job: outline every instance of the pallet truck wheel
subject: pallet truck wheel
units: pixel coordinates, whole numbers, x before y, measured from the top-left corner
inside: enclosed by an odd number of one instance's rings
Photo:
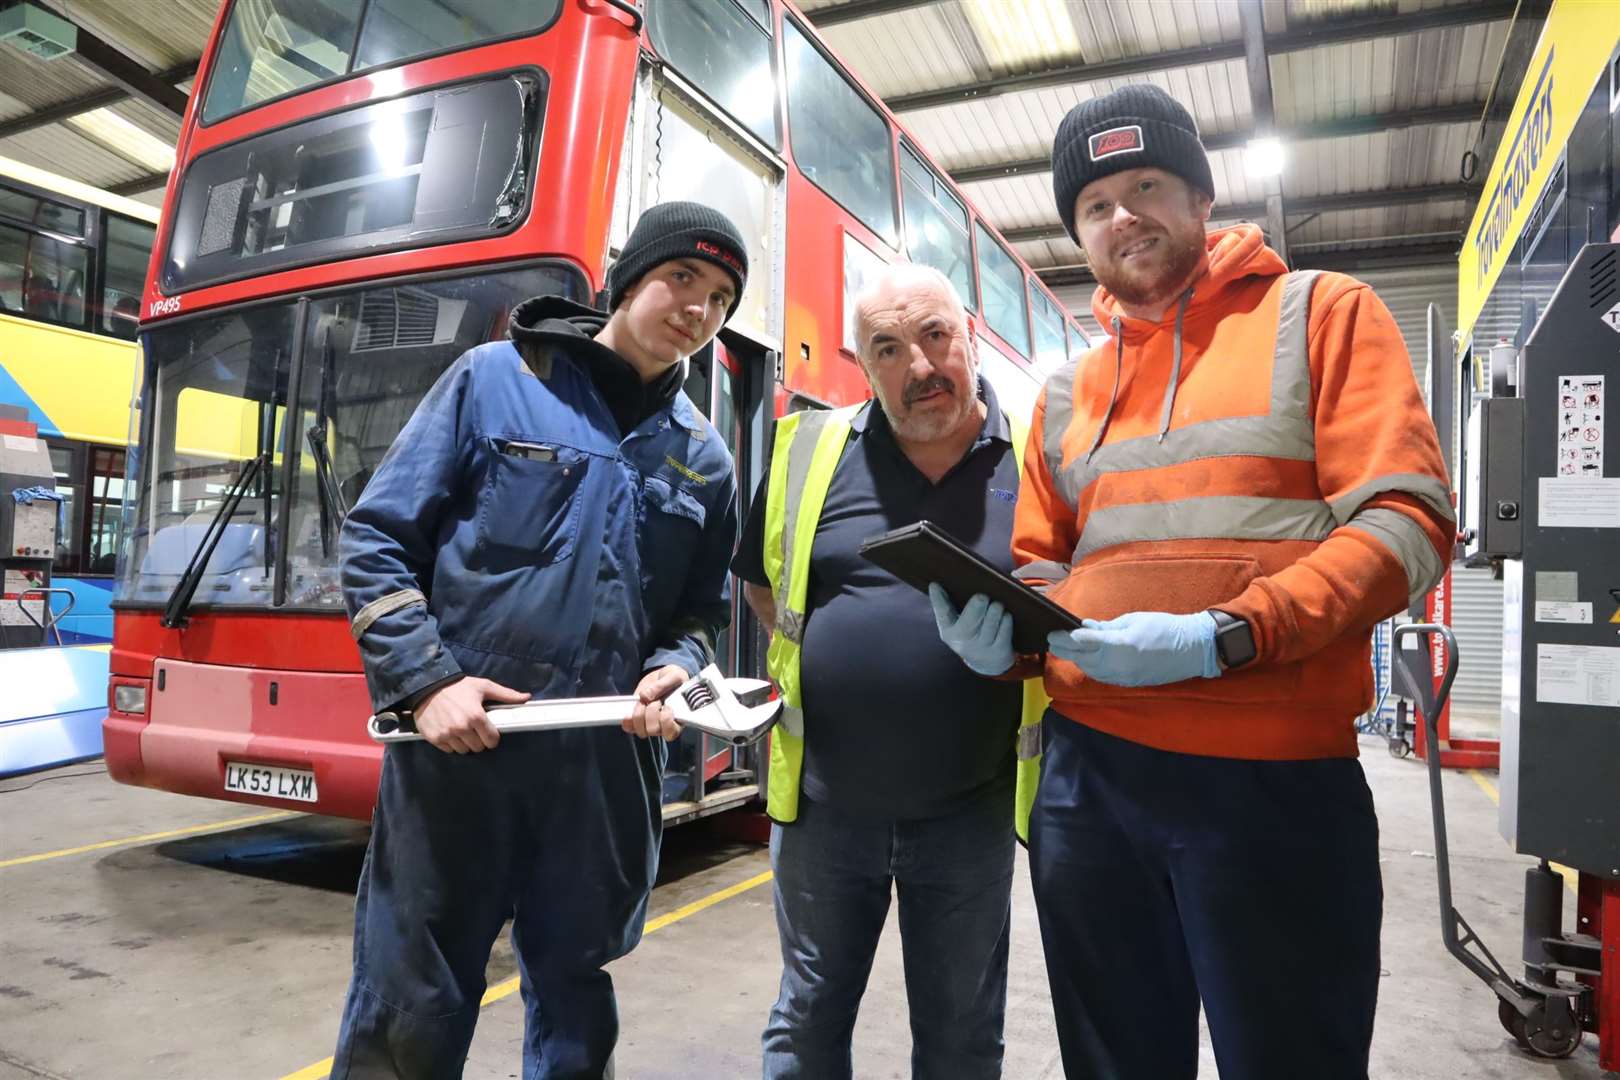
[[[1500,1023],[1522,1048],[1526,1050],[1530,1049],[1524,1030],[1524,1019],[1508,1001],[1498,999],[1498,1014]]]
[[[1571,1018],[1571,1023],[1554,1031],[1542,1026],[1545,1022],[1545,1007],[1537,1007],[1528,1018],[1522,1016],[1503,1000],[1499,1005],[1499,1018],[1523,1050],[1537,1057],[1552,1059],[1568,1058],[1581,1045],[1583,1033],[1578,1023]]]
[[[1412,746],[1403,739],[1395,739],[1391,738],[1388,743],[1388,751],[1392,757],[1399,759],[1405,759],[1411,752]]]
[[[1583,1034],[1578,1024],[1571,1023],[1566,1030],[1561,1030],[1555,1034],[1546,1030],[1535,1031],[1530,1034],[1530,1050],[1537,1056],[1552,1059],[1561,1059],[1570,1057],[1582,1042]]]

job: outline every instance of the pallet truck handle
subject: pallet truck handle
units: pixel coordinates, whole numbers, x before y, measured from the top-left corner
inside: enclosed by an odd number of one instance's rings
[[[21,591],[17,596],[17,602],[24,616],[36,627],[42,630],[42,644],[46,636],[54,634],[56,645],[60,647],[63,643],[59,624],[72,610],[76,602],[76,595],[70,589],[53,587],[31,587]],[[33,617],[32,612],[28,610],[24,601],[32,595],[39,595],[44,598],[43,623]],[[51,595],[64,595],[67,599],[67,604],[61,612],[55,612],[52,607]]]
[[[1439,634],[1445,643],[1446,663],[1442,680],[1430,708],[1425,709],[1421,700],[1414,700],[1413,706],[1419,712],[1426,731],[1427,767],[1433,817],[1442,939],[1448,951],[1487,985],[1512,987],[1515,981],[1484,945],[1455,908],[1453,902],[1442,780],[1441,747],[1438,730],[1438,718],[1445,707],[1460,664],[1457,642],[1450,627],[1432,623],[1410,623],[1395,628],[1392,644],[1398,648],[1402,636]],[[1477,945],[1484,956],[1483,960],[1468,949],[1469,945]]]

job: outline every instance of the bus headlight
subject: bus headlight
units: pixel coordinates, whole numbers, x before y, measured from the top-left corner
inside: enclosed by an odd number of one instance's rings
[[[142,714],[146,713],[147,691],[146,686],[121,684],[113,687],[113,707],[115,711],[134,714]]]

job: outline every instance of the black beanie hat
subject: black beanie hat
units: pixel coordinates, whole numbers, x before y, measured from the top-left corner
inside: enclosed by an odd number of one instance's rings
[[[625,292],[656,266],[675,258],[701,259],[718,266],[732,277],[736,295],[727,311],[727,321],[735,311],[744,291],[748,270],[747,249],[741,234],[728,217],[712,208],[693,202],[668,202],[650,208],[641,215],[625,244],[618,260],[607,273],[608,311],[617,308]]]
[[[1214,186],[1208,159],[1191,113],[1155,84],[1131,84],[1073,107],[1061,123],[1053,141],[1053,184],[1058,213],[1069,235],[1078,242],[1075,220],[1075,201],[1081,191],[1095,180],[1130,169],[1154,166],[1175,174],[1214,200]]]

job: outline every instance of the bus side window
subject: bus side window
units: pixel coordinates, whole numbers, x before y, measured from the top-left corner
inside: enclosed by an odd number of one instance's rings
[[[1024,275],[1018,264],[980,222],[976,222],[979,272],[983,294],[983,313],[987,326],[1025,358],[1030,356],[1030,336],[1025,303]]]
[[[127,339],[135,338],[141,296],[155,233],[152,226],[108,213],[103,234],[103,289],[97,322],[99,330]]]
[[[784,23],[788,109],[794,160],[803,174],[891,246],[898,241],[895,205],[896,186],[889,129],[882,115],[856,90],[791,19]]]
[[[1077,322],[1072,320],[1067,323],[1068,357],[1070,361],[1077,360],[1091,345],[1090,337],[1082,330]]]
[[[649,0],[647,17],[650,34],[655,47],[677,70],[768,145],[780,148],[768,7],[755,1],[747,12],[732,0],[712,0],[704,5],[685,0]]]
[[[978,299],[974,285],[966,208],[924,162],[903,141],[900,148],[902,183],[902,206],[905,224],[906,248],[911,261],[938,269],[952,282],[968,311],[978,311]]]
[[[84,508],[82,479],[85,469],[86,444],[48,438],[47,442],[57,492],[65,497],[61,505],[61,515],[53,573],[60,575],[81,573],[85,568],[81,537]]]
[[[1063,315],[1055,303],[1051,301],[1040,287],[1034,275],[1029,275],[1029,290],[1035,349],[1034,360],[1037,371],[1044,377],[1055,371],[1065,363],[1067,358]]]

